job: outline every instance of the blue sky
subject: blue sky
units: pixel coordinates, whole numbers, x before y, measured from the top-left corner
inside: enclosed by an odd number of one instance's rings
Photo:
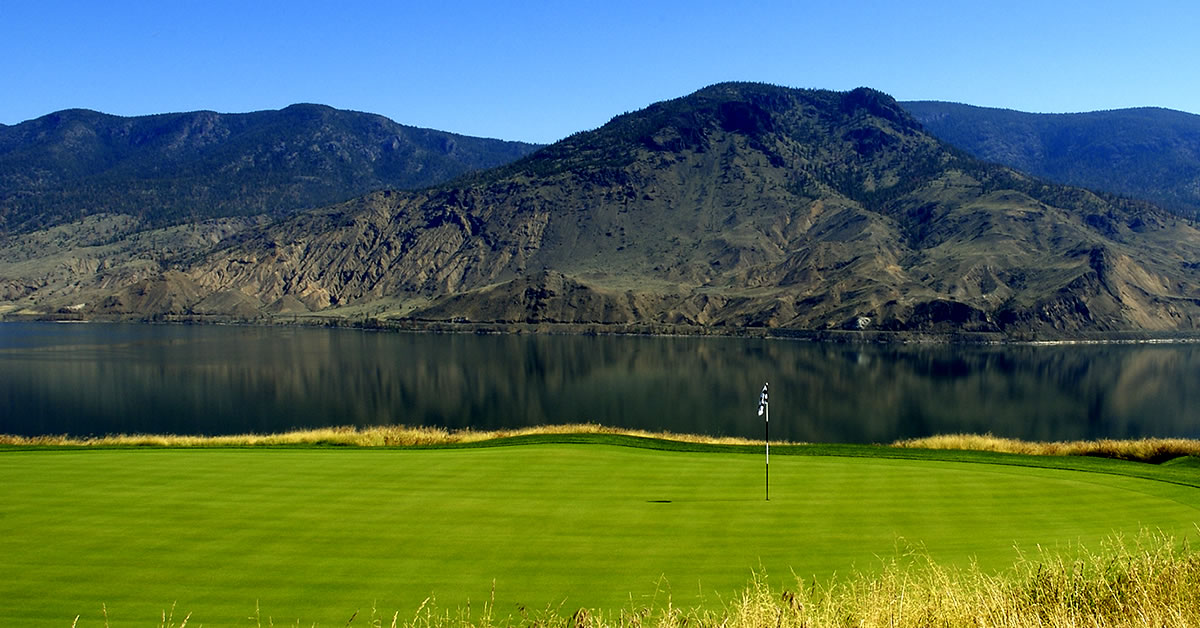
[[[1189,0],[1058,2],[869,1],[775,2],[640,1],[486,2],[479,1],[349,2],[184,0],[57,2],[53,0],[0,0],[0,123],[11,124],[75,106],[124,116],[206,109],[229,113],[277,108],[301,101],[382,114],[401,123],[489,137],[546,142],[601,125],[614,115],[731,79],[841,90],[870,85],[903,100],[944,100],[1038,112],[1065,112],[1156,105],[1200,114],[1200,36],[1200,3]]]

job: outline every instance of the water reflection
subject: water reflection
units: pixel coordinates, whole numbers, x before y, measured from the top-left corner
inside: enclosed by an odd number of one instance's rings
[[[833,345],[779,340],[541,336],[491,336],[400,334],[324,329],[122,325],[0,324],[0,432],[22,434],[166,432],[192,434],[271,432],[312,426],[402,424],[484,429],[585,421],[625,427],[759,437],[763,428],[754,410],[763,380],[772,384],[772,437],[799,441],[876,442],[947,432],[983,432],[1036,440],[1156,436],[1200,437],[1193,384],[1200,373],[1200,349],[1192,345],[1011,347]]]

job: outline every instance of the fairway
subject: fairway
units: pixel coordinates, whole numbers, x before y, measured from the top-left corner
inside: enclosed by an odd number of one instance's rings
[[[938,562],[1002,569],[1022,550],[1082,543],[1095,548],[1104,537],[1151,527],[1194,539],[1200,515],[1200,488],[1112,474],[968,462],[825,456],[772,456],[770,502],[763,500],[763,457],[736,453],[669,452],[596,444],[546,444],[472,449],[208,449],[12,450],[0,452],[0,613],[5,625],[44,626],[104,626],[103,603],[111,627],[155,625],[176,604],[176,621],[192,612],[191,626],[255,625],[255,609],[278,625],[341,626],[354,613],[408,617],[431,595],[442,608],[470,605],[476,613],[495,590],[496,615],[519,614],[519,607],[618,608],[671,599],[676,606],[719,605],[744,586],[756,569],[778,584],[868,569],[912,546],[921,546]]]

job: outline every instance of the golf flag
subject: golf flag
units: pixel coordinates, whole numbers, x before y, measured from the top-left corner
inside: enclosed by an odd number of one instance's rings
[[[768,393],[768,383],[764,383],[759,402],[758,411],[758,416],[764,416],[764,423],[765,461],[766,465],[765,470],[765,492],[766,500],[769,501],[769,416]]]

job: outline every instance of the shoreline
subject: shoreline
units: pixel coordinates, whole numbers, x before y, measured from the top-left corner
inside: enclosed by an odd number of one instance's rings
[[[492,335],[546,335],[761,338],[840,344],[1048,346],[1182,344],[1200,343],[1200,331],[1167,331],[1133,330],[1085,332],[1072,334],[1061,332],[1000,332],[955,330],[937,331],[899,331],[783,328],[775,327],[718,327],[694,325],[648,323],[617,324],[501,321],[479,322],[400,319],[355,318],[338,316],[272,317],[246,319],[218,316],[170,315],[147,317],[113,317],[87,318],[77,315],[21,312],[0,313],[0,323],[48,323],[71,324],[104,323],[279,327],[325,327],[387,332]]]

